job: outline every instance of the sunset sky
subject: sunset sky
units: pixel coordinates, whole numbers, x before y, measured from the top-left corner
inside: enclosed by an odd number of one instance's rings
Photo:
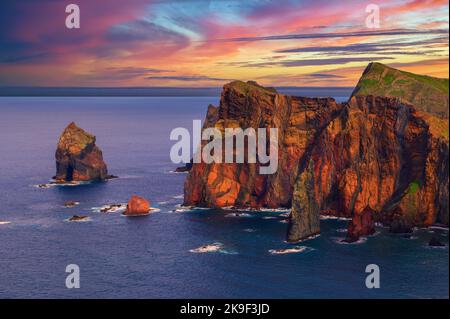
[[[3,1],[0,5],[0,86],[179,86],[188,87],[219,86],[232,79],[255,80],[264,85],[283,86],[353,86],[368,62],[378,61],[403,70],[440,77],[448,77],[449,38],[448,1],[434,0],[417,0],[363,1],[359,0],[271,1],[218,1],[106,0],[102,1],[84,0],[50,0],[34,1]],[[65,6],[71,3],[78,4],[81,11],[81,29],[67,29],[65,25]],[[366,27],[366,6],[371,3],[380,5],[381,23],[379,30]]]

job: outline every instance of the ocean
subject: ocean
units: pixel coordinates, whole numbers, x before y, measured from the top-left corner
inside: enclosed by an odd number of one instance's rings
[[[345,237],[346,220],[322,219],[320,237],[295,244],[286,243],[286,211],[249,212],[235,217],[229,211],[180,209],[185,174],[172,172],[178,166],[170,161],[169,152],[174,142],[169,139],[170,131],[178,126],[192,129],[192,119],[204,119],[208,104],[218,105],[219,96],[170,97],[0,97],[0,298],[449,298],[448,229],[417,229],[410,238],[389,233],[379,226],[375,235],[354,244],[344,244],[339,241]],[[55,151],[59,135],[71,121],[97,137],[97,145],[101,148],[110,173],[120,177],[107,182],[73,186],[56,186],[43,189],[36,186],[48,182],[55,173]],[[134,194],[145,197],[160,211],[145,217],[127,218],[118,213],[100,213],[95,208],[104,205],[126,202]],[[66,267],[74,263],[80,268],[80,289],[66,289]],[[365,284],[367,274],[365,270],[370,263],[380,267],[380,289],[368,289]],[[434,235],[448,245],[444,248],[428,248],[428,241]],[[72,215],[86,215],[90,218],[84,222],[67,222]],[[297,247],[291,254],[273,254],[273,250]],[[64,208],[66,201],[80,202],[76,207]],[[195,250],[204,245],[211,245],[211,252]]]

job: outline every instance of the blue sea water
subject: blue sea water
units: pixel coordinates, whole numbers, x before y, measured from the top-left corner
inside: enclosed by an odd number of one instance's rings
[[[0,224],[0,298],[444,298],[449,296],[448,230],[438,229],[418,229],[411,238],[391,234],[379,227],[377,234],[358,244],[343,244],[338,241],[345,236],[346,220],[321,220],[322,235],[317,238],[293,245],[284,243],[287,225],[279,212],[255,212],[232,218],[227,211],[203,210],[173,212],[182,201],[184,174],[171,173],[177,165],[170,162],[169,151],[173,142],[169,140],[170,131],[176,127],[191,128],[193,119],[203,119],[208,103],[218,104],[218,97],[75,97],[44,97],[36,98],[2,97],[0,101],[0,220],[10,224]],[[111,174],[121,177],[107,182],[71,187],[36,188],[37,184],[46,183],[55,173],[54,154],[58,137],[66,125],[72,121],[96,136]],[[128,218],[116,213],[107,214],[95,212],[91,208],[109,204],[126,202],[133,193],[147,198],[161,211],[145,217]],[[77,264],[80,268],[80,289],[67,289],[65,285],[67,264]],[[365,285],[367,264],[377,264],[380,268],[380,289],[368,289]],[[299,253],[273,255],[268,250],[307,246]],[[197,253],[190,251],[203,245],[221,243],[220,249],[207,253]],[[431,236],[437,236],[448,245],[444,248],[430,248],[427,244]],[[66,222],[71,215],[89,215],[88,222]],[[76,201],[81,204],[72,208],[64,208],[65,201]]]

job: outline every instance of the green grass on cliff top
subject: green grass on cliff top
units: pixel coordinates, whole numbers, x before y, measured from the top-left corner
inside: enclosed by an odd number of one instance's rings
[[[369,64],[360,79],[352,95],[369,95],[393,97],[398,97],[403,101],[414,105],[420,110],[440,115],[448,118],[448,107],[449,79],[445,79],[422,75],[412,73],[395,69],[382,64],[374,62]]]
[[[245,82],[236,80],[225,85],[233,88],[237,91],[243,94],[246,94],[250,92],[255,90],[260,92],[273,94],[278,92],[273,88],[265,87],[264,87],[253,81],[249,81]]]

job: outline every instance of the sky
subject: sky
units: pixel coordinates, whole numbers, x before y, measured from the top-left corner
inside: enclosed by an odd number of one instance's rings
[[[374,60],[406,71],[448,78],[449,38],[449,1],[435,0],[392,0],[388,1],[336,0],[295,1],[291,0],[215,0],[101,0],[16,0],[0,2],[0,86],[33,86],[146,87],[150,86],[201,87],[220,86],[232,80],[254,80],[263,85],[274,86],[354,86],[367,64]],[[68,29],[65,24],[67,14],[64,9],[72,2],[80,7],[80,28]],[[380,28],[368,28],[366,7],[373,2],[380,7]]]

